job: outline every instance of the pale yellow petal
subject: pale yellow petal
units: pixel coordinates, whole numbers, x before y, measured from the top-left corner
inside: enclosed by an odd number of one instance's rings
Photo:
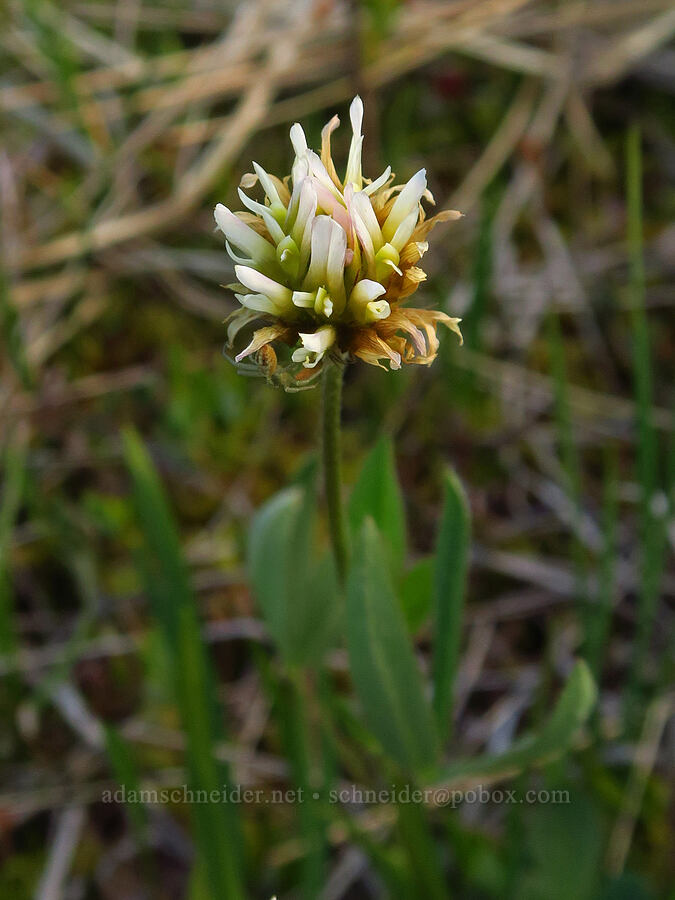
[[[455,221],[462,217],[462,213],[456,210],[444,210],[429,219],[425,219],[418,224],[411,236],[410,240],[416,242],[425,241],[428,235],[436,225],[448,221]]]
[[[258,351],[275,340],[280,339],[293,339],[295,332],[283,323],[278,323],[256,330],[253,335],[251,342],[235,357],[235,361],[239,362],[246,357]]]

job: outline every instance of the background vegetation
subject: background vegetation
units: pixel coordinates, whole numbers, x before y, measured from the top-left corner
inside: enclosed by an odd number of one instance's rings
[[[64,2],[10,1],[0,43],[1,378],[0,611],[0,896],[9,898],[278,897],[648,898],[673,896],[671,744],[675,444],[673,439],[675,82],[673,9],[665,0],[307,3]],[[289,170],[288,125],[299,118],[316,146],[322,124],[358,90],[367,104],[365,171],[373,175],[388,162],[404,178],[425,164],[439,206],[463,209],[467,217],[434,237],[422,299],[464,319],[465,347],[447,340],[433,368],[389,374],[356,364],[348,369],[344,400],[344,473],[355,534],[369,512],[385,531],[383,548],[366,523],[359,539],[366,571],[387,571],[363,597],[348,596],[350,665],[338,594],[321,568],[301,634],[285,628],[298,617],[292,587],[271,563],[269,515],[293,522],[315,478],[319,391],[288,395],[242,377],[222,358],[223,319],[236,301],[218,285],[232,281],[231,265],[212,227],[215,202],[236,203],[236,187],[252,156],[273,173]],[[436,681],[435,715],[446,736],[435,786],[569,792],[569,803],[464,803],[327,802],[331,788],[382,788],[418,782],[434,740],[420,698]],[[103,803],[105,790],[185,785],[316,791],[318,803]],[[465,609],[461,582],[435,588],[455,600],[440,652],[431,551],[450,553],[445,571],[461,571],[464,545],[470,557]],[[379,695],[373,652],[380,650],[399,683]],[[291,611],[264,605],[268,578]],[[361,604],[381,627],[354,632]],[[585,658],[599,686],[595,705],[589,677],[573,661]],[[347,158],[347,127],[335,135],[336,157]],[[447,466],[457,471],[467,496],[471,537],[458,485]],[[253,512],[290,482],[263,519]],[[327,546],[319,502],[319,548]]]

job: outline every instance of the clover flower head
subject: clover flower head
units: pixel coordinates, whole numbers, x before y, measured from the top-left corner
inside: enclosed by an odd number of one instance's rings
[[[236,283],[230,286],[241,306],[227,320],[228,345],[240,370],[262,375],[292,391],[313,384],[328,356],[355,357],[382,368],[399,369],[403,363],[430,365],[438,352],[437,324],[443,323],[461,337],[457,318],[435,311],[404,306],[426,276],[418,263],[428,248],[427,237],[437,223],[459,218],[461,214],[451,209],[427,219],[421,201],[434,202],[422,168],[405,185],[396,185],[389,165],[375,181],[363,177],[361,160],[363,105],[358,95],[350,106],[352,136],[344,180],[339,179],[331,154],[331,135],[340,123],[336,115],[323,128],[320,155],[309,148],[302,127],[296,123],[289,132],[295,155],[290,176],[281,180],[253,162],[254,172],[243,176],[238,193],[245,211],[234,213],[220,203],[215,208],[216,225],[225,236],[226,249],[235,264]],[[245,193],[259,185],[264,195],[261,203]],[[283,346],[289,349],[283,362],[276,352]]]

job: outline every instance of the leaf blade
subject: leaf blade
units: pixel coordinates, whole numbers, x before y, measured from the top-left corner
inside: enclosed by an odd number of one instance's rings
[[[407,540],[404,503],[396,471],[393,446],[390,438],[382,437],[367,457],[352,492],[349,503],[349,519],[351,531],[354,537],[358,534],[366,517],[372,516],[387,546],[391,560],[397,572],[401,570],[407,554]]]
[[[295,486],[281,491],[264,504],[254,518],[249,534],[247,566],[254,592],[270,632],[287,662],[293,664],[307,665],[318,659],[332,639],[340,609],[337,577],[331,556],[316,557],[312,542],[312,526],[314,519],[314,509],[311,491]]]
[[[384,550],[376,525],[371,518],[367,518],[361,529],[347,583],[347,640],[354,686],[370,728],[386,752],[404,768],[416,772],[429,767],[435,762],[437,747],[431,709],[424,695],[421,678],[407,632],[400,605],[394,594]]]
[[[436,548],[434,576],[434,592],[436,621],[433,662],[434,696],[433,706],[437,725],[441,738],[447,734],[451,717],[453,688],[458,663],[470,543],[470,520],[468,499],[455,472],[449,469],[444,473],[444,507]]]
[[[595,683],[587,664],[582,660],[578,660],[546,724],[539,734],[525,738],[516,746],[502,754],[487,755],[473,759],[458,761],[445,770],[442,780],[444,786],[477,778],[499,780],[514,775],[527,768],[544,764],[558,757],[567,750],[576,731],[587,719],[595,703],[597,693]]]

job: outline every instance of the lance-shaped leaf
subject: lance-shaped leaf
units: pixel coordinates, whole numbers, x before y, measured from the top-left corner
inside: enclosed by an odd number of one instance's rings
[[[104,726],[105,747],[112,769],[113,774],[117,782],[125,792],[138,792],[142,789],[136,762],[128,744],[116,728],[107,722]],[[126,808],[137,839],[142,846],[147,837],[148,817],[146,808],[142,803],[128,803]],[[140,797],[140,792],[135,794]]]
[[[313,491],[297,486],[281,491],[267,502],[255,516],[249,533],[248,552],[248,568],[255,596],[259,604],[269,631],[287,662],[307,665],[319,658],[334,634],[340,608],[335,570],[329,555],[316,556],[312,539],[314,512]]]
[[[434,558],[430,556],[416,561],[405,573],[401,580],[399,591],[402,608],[410,633],[414,634],[419,630],[430,614],[433,597]]]
[[[424,695],[421,678],[400,605],[394,593],[387,559],[378,530],[372,518],[367,517],[354,545],[352,565],[347,582],[347,638],[353,682],[364,713],[365,721],[389,756],[410,772],[419,772],[433,765],[436,759],[437,743],[430,706]]]
[[[565,753],[578,729],[587,719],[595,703],[596,697],[596,687],[587,664],[580,659],[576,664],[548,721],[539,733],[525,737],[503,754],[487,755],[473,759],[458,761],[448,767],[443,773],[442,784],[461,785],[475,783],[476,779],[486,782],[495,782],[515,775],[528,768],[545,764]]]
[[[447,470],[444,477],[444,508],[437,543],[434,574],[435,618],[434,658],[433,662],[434,684],[434,710],[440,735],[444,736],[447,732],[452,712],[453,688],[458,662],[469,552],[470,532],[470,521],[468,501],[458,477],[452,470]]]
[[[356,484],[353,489],[349,504],[349,519],[353,537],[358,534],[364,520],[368,516],[372,517],[386,545],[390,560],[396,573],[400,573],[406,557],[406,529],[404,505],[397,477],[392,444],[390,438],[382,437],[365,460]]]

